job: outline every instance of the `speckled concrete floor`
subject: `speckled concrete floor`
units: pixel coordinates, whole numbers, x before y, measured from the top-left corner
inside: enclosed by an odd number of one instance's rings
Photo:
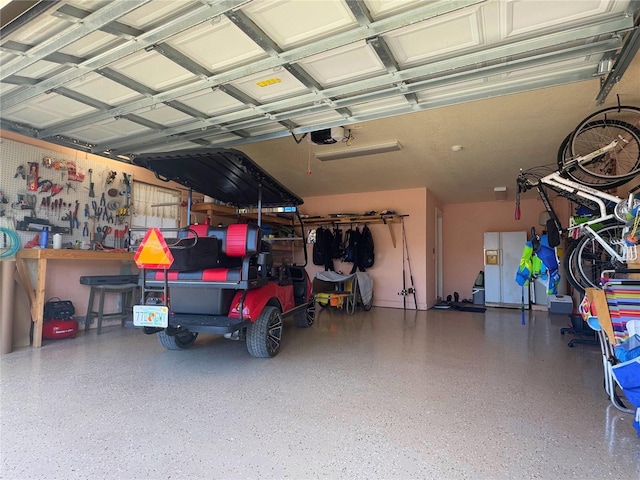
[[[629,416],[610,407],[603,390],[599,347],[592,346],[567,347],[558,330],[567,320],[537,313],[522,327],[519,311],[494,309],[483,314],[448,311],[418,312],[378,308],[349,317],[334,309],[322,311],[314,328],[301,330],[287,324],[284,348],[274,360],[251,359],[243,344],[213,336],[201,337],[191,350],[166,352],[153,337],[112,325],[99,338],[94,331],[73,340],[48,341],[40,350],[22,349],[1,358],[1,479],[103,479],[360,478],[364,479],[521,478],[640,479],[640,443]]]

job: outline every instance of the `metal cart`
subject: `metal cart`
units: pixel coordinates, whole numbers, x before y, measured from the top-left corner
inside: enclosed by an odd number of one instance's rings
[[[373,281],[367,272],[356,272],[352,274],[345,275],[330,271],[324,272],[317,272],[314,283],[315,300],[321,308],[329,306],[344,310],[349,315],[353,315],[357,306],[361,305],[365,311],[369,311],[373,305]]]

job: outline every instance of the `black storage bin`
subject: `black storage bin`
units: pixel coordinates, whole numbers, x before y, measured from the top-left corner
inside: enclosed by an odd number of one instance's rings
[[[175,286],[171,286],[171,308],[174,313],[187,314],[218,315],[226,315],[230,308],[232,300],[238,290],[206,286],[192,286],[185,285]]]

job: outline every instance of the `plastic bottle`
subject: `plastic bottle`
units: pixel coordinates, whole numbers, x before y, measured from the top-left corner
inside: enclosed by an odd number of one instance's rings
[[[45,248],[47,248],[48,242],[49,229],[48,227],[44,227],[40,235],[40,247],[44,249]]]

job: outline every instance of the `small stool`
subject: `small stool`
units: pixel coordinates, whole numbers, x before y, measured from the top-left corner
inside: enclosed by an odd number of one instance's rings
[[[97,315],[97,335],[101,334],[102,321],[105,319],[116,318],[120,318],[123,326],[126,318],[131,314],[132,305],[137,293],[138,285],[134,283],[126,283],[124,284],[111,284],[91,285],[90,293],[85,320],[85,331],[88,330],[93,317]],[[116,293],[120,295],[120,311],[111,313],[104,313],[104,303],[105,295],[110,293]],[[97,293],[99,296],[98,310],[94,310],[94,299]]]

